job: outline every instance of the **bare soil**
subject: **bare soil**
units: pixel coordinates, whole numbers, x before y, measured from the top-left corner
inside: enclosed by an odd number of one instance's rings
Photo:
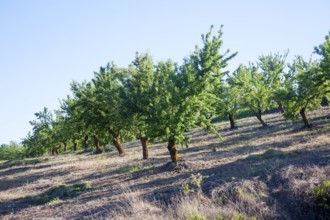
[[[221,216],[225,219],[231,219],[235,217],[265,219],[330,219],[329,211],[316,197],[315,188],[321,186],[323,181],[330,178],[330,107],[324,107],[308,114],[313,127],[309,129],[301,129],[302,123],[285,120],[279,113],[265,115],[264,119],[269,126],[263,129],[255,117],[237,120],[238,129],[230,130],[229,122],[219,123],[219,132],[224,140],[219,140],[215,135],[200,129],[194,129],[186,133],[193,136],[189,148],[183,147],[179,148],[180,162],[172,163],[165,143],[155,143],[149,147],[150,160],[142,160],[142,148],[139,141],[125,143],[126,156],[120,157],[113,146],[106,152],[96,155],[91,152],[81,152],[15,161],[0,161],[0,219],[32,219],[45,218],[68,219],[192,219],[199,215],[205,219],[214,219]],[[193,175],[202,175],[201,186],[194,182]],[[184,189],[183,184],[188,184],[190,190]]]

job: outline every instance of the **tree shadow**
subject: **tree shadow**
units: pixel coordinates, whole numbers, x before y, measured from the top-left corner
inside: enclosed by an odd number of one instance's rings
[[[33,159],[12,160],[9,160],[1,164],[0,165],[0,170],[3,169],[12,168],[10,167],[19,166],[36,165],[36,164],[44,162],[49,161],[49,158],[35,158]]]
[[[37,181],[40,179],[44,179],[45,177],[45,173],[38,173],[36,174],[27,174],[23,176],[19,176],[15,178],[5,179],[2,180],[0,186],[0,190],[7,190],[9,189],[21,187],[29,182],[30,183]],[[69,172],[67,171],[52,171],[54,172],[49,172],[46,174],[47,178],[53,177],[56,176],[64,176],[69,174]]]
[[[5,171],[0,172],[0,176],[4,176],[8,175],[21,173],[24,172],[31,170],[40,169],[44,169],[52,166],[50,165],[42,165],[38,166],[32,166],[24,167],[20,167],[9,169]]]

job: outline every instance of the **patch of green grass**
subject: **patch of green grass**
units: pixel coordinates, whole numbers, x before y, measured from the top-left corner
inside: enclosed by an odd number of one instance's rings
[[[50,204],[54,204],[60,200],[63,200],[78,196],[80,193],[86,190],[91,188],[91,185],[87,183],[77,183],[79,184],[68,185],[64,184],[54,187],[51,188],[37,197],[31,198],[32,203],[42,204],[46,204],[46,203]]]
[[[148,166],[143,166],[143,164],[134,164],[136,165],[128,166],[120,167],[118,170],[118,172],[123,173],[133,173],[133,172],[145,170],[151,168]]]

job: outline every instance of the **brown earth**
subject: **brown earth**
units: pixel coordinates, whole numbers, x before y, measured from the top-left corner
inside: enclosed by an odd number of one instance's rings
[[[321,202],[315,191],[330,178],[330,107],[324,107],[307,115],[314,126],[310,129],[300,129],[303,123],[286,121],[279,113],[265,115],[264,119],[269,126],[263,129],[256,118],[245,118],[237,121],[238,129],[229,130],[229,122],[219,123],[219,132],[225,140],[219,140],[215,135],[200,129],[194,129],[186,133],[193,136],[189,148],[183,147],[179,148],[179,153],[182,159],[177,163],[172,163],[165,143],[155,143],[150,148],[148,160],[142,160],[142,148],[139,141],[124,144],[127,156],[119,157],[112,146],[108,152],[95,155],[90,152],[83,151],[56,156],[48,156],[17,161],[0,161],[0,219],[30,219],[45,218],[68,219],[214,219],[329,219],[329,209],[325,208],[330,199]],[[325,191],[330,195],[330,185]]]

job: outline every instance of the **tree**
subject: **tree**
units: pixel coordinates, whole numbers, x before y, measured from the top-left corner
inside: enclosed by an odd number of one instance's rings
[[[288,51],[282,55],[278,53],[275,54],[271,53],[268,55],[263,55],[258,58],[257,64],[260,68],[266,80],[266,84],[272,100],[276,102],[281,113],[284,113],[284,109],[282,101],[277,94],[278,92],[279,91],[283,89],[284,83],[284,68],[286,67],[286,63],[285,63],[288,53]]]
[[[130,121],[128,112],[124,104],[125,102],[123,98],[125,94],[125,90],[122,86],[128,72],[124,69],[119,68],[113,63],[108,63],[106,67],[101,67],[99,72],[94,72],[94,77],[91,81],[80,84],[76,82],[72,83],[71,88],[74,95],[75,103],[76,101],[75,107],[79,113],[79,120],[83,121],[82,123],[86,132],[84,141],[89,137],[86,135],[90,135],[93,139],[97,154],[103,152],[100,146],[102,141],[107,142],[106,140],[110,138],[112,142],[118,151],[119,155],[123,156],[125,152],[120,140],[129,137],[129,126]]]
[[[97,104],[93,107],[96,107],[95,112],[99,119],[98,121],[99,123],[98,127],[102,129],[106,129],[111,136],[112,142],[118,151],[119,155],[122,156],[125,154],[125,150],[121,143],[121,139],[131,139],[130,128],[130,115],[128,111],[125,98],[126,97],[126,90],[124,87],[124,82],[127,78],[127,70],[122,68],[118,68],[114,63],[108,63],[106,67],[101,67],[99,72],[94,73],[95,76],[92,80],[95,90],[94,96]]]
[[[79,122],[83,125],[84,133],[84,142],[88,137],[89,133],[91,133],[94,140],[95,150],[96,153],[100,153],[103,151],[100,147],[99,138],[98,134],[103,132],[105,128],[100,127],[99,123],[102,123],[101,119],[98,114],[98,108],[94,92],[95,92],[95,88],[92,83],[88,82],[79,83],[77,82],[71,82],[71,90],[73,93],[75,101],[74,105],[75,111],[79,112],[78,118]]]
[[[187,145],[189,141],[189,137],[184,136],[184,132],[198,124],[203,127],[210,130],[219,136],[214,126],[210,122],[208,115],[215,113],[215,103],[219,100],[214,93],[215,86],[219,83],[224,72],[220,71],[227,66],[227,62],[237,54],[229,54],[229,49],[223,54],[219,53],[223,43],[221,38],[223,34],[222,28],[219,30],[218,35],[212,36],[212,26],[211,29],[206,35],[202,35],[203,44],[203,48],[196,47],[195,51],[189,57],[185,58],[183,65],[178,68],[176,64],[174,64],[170,61],[158,63],[156,68],[155,83],[155,88],[157,95],[155,112],[158,116],[158,129],[155,129],[163,138],[168,140],[168,148],[172,161],[176,162],[179,158],[176,144]]]
[[[297,56],[289,67],[289,73],[287,77],[287,89],[284,91],[282,96],[284,97],[285,103],[287,110],[284,114],[285,117],[292,120],[297,120],[299,115],[300,115],[304,124],[303,128],[308,128],[312,127],[306,115],[306,111],[309,110],[311,111],[320,106],[322,97],[323,97],[330,92],[329,87],[329,82],[325,80],[325,75],[322,71],[317,62],[309,60],[308,62],[304,60],[301,56]]]
[[[67,96],[67,98],[62,100],[61,103],[61,111],[63,115],[64,121],[63,119],[63,124],[61,132],[64,133],[68,140],[70,140],[73,144],[73,149],[75,152],[78,148],[78,140],[83,136],[85,137],[84,127],[83,120],[80,120],[80,114],[77,110],[77,101],[69,96]],[[85,141],[84,146],[86,148],[87,143]]]
[[[272,102],[271,101],[271,91],[267,88],[269,88],[267,81],[267,79],[263,73],[258,72],[258,68],[252,64],[248,67],[241,64],[238,69],[233,73],[232,82],[236,87],[242,88],[242,93],[243,95],[241,104],[243,108],[248,108],[255,115],[262,125],[264,127],[268,126],[267,125],[262,118],[262,113],[271,107]]]
[[[59,142],[56,138],[54,131],[55,121],[51,112],[45,107],[42,111],[35,113],[36,119],[29,122],[33,127],[33,133],[28,135],[23,141],[23,145],[27,147],[26,152],[28,156],[40,156],[44,153],[48,151],[52,151],[52,154],[58,153],[58,149]]]
[[[317,47],[314,48],[314,52],[321,56],[319,66],[321,70],[319,77],[318,76],[319,80],[318,85],[319,85],[323,84],[325,87],[330,88],[330,32],[329,30],[329,34],[325,36],[325,42]],[[328,100],[329,102],[330,100],[330,93],[329,91],[325,91],[325,95],[327,96]]]
[[[227,84],[222,85],[218,91],[217,89],[217,95],[219,98],[219,102],[217,103],[216,110],[217,114],[221,116],[227,116],[229,120],[230,124],[230,128],[233,129],[237,128],[236,121],[235,122],[236,116],[238,111],[243,109],[240,107],[240,103],[242,98],[242,89],[234,84],[232,79],[230,76],[227,81]]]
[[[154,116],[154,105],[157,97],[154,89],[154,78],[155,70],[154,63],[151,56],[148,53],[140,55],[137,52],[135,59],[132,63],[128,69],[130,75],[130,79],[126,80],[125,86],[127,90],[127,96],[125,97],[126,103],[127,108],[129,111],[131,122],[131,127],[137,135],[136,136],[141,142],[143,153],[143,159],[148,159],[149,155],[148,150],[148,141],[153,139],[157,137],[157,133],[155,131],[155,122],[154,118],[158,116]]]

